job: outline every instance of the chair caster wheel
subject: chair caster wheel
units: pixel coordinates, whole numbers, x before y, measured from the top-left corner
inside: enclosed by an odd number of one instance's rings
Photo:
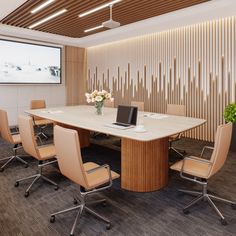
[[[188,214],[190,213],[189,210],[185,209],[183,209],[183,213],[187,215]]]
[[[233,210],[236,210],[236,204],[231,204]]]
[[[111,223],[108,223],[106,226],[106,230],[110,230],[111,228]]]
[[[17,181],[16,181],[14,186],[17,187],[19,186],[19,182]]]
[[[27,198],[29,196],[29,192],[25,192],[24,196]]]
[[[0,172],[3,172],[4,170],[4,168],[0,168]]]
[[[102,201],[102,206],[105,207],[106,207],[107,204],[105,200],[103,203]]]
[[[28,168],[28,164],[24,164],[26,165],[23,167]]]
[[[224,219],[220,219],[221,224],[223,225],[227,225],[228,224],[226,220]]]
[[[55,186],[54,189],[56,191],[60,188],[57,186]]]
[[[53,223],[55,222],[55,216],[53,214],[50,218],[50,222]]]
[[[79,204],[78,203],[77,199],[74,198],[73,204],[75,205]]]
[[[70,236],[74,236],[74,234],[70,234]]]

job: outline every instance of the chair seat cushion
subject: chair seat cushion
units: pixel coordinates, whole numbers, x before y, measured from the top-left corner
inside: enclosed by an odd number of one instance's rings
[[[56,153],[55,146],[53,145],[46,145],[44,146],[38,146],[38,149],[40,157],[42,160],[46,160],[51,158],[55,158]]]
[[[209,162],[205,162],[199,161],[203,158],[193,157],[194,158],[197,160],[189,159],[185,160],[185,162],[183,172],[187,174],[201,178],[203,178],[207,179],[211,168],[211,163]],[[170,167],[172,170],[181,171],[182,166],[183,164],[183,160],[177,162]]]
[[[14,144],[20,144],[21,142],[20,134],[15,134],[13,135],[12,136],[12,137]]]
[[[53,121],[46,119],[38,119],[40,120],[36,120],[34,121],[35,125],[39,125],[38,126],[42,125],[46,125],[53,124]]]
[[[91,173],[87,173],[87,178],[90,189],[94,188],[109,182],[109,177],[108,172],[106,168],[101,168]],[[97,167],[99,167],[99,165],[95,163],[91,162],[86,162],[88,163],[84,163],[85,172],[86,171],[93,169]],[[113,180],[117,178],[119,178],[119,174],[113,171],[111,171],[111,175]]]

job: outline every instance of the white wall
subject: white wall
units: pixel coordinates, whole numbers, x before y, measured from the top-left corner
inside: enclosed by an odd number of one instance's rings
[[[23,114],[25,110],[29,109],[30,101],[34,99],[45,99],[47,107],[53,107],[58,106],[65,105],[65,84],[59,85],[0,85],[0,108],[5,110],[8,112],[9,124],[12,125],[17,125],[17,118],[19,114]]]

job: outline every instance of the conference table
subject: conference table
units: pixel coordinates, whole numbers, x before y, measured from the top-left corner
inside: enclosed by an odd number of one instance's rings
[[[24,111],[30,115],[49,119],[64,127],[76,129],[78,131],[80,140],[81,148],[89,146],[89,141],[90,131],[98,132],[120,137],[121,139],[121,188],[127,190],[139,192],[146,192],[158,190],[164,187],[168,184],[168,153],[169,139],[168,137],[197,127],[205,123],[205,120],[195,118],[162,114],[147,112],[138,112],[137,124],[143,125],[146,131],[138,132],[135,127],[122,130],[106,126],[116,121],[117,108],[109,108],[103,107],[103,115],[96,115],[94,106],[80,105],[78,106],[69,106],[31,110]]]

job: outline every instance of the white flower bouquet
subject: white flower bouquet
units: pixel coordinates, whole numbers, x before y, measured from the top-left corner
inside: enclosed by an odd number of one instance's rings
[[[99,91],[95,90],[91,93],[85,93],[86,98],[88,103],[95,103],[95,106],[97,114],[100,115],[102,114],[102,109],[105,100],[108,100],[112,102],[114,99],[110,93],[105,90]]]

